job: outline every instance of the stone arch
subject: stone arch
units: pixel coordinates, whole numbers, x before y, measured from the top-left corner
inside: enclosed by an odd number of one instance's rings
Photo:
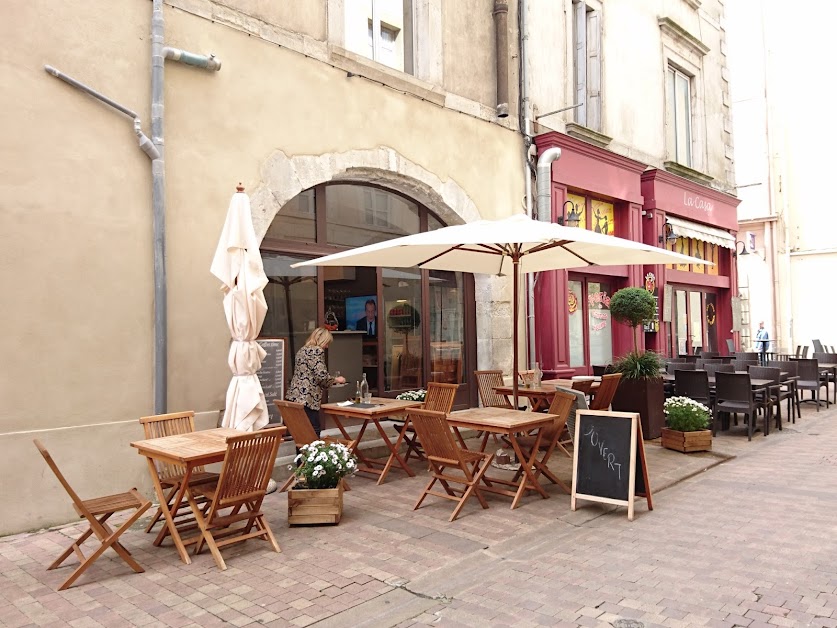
[[[261,240],[280,209],[301,192],[322,183],[337,182],[371,183],[405,195],[428,208],[448,225],[462,224],[481,219],[476,205],[464,190],[452,179],[443,179],[403,156],[392,148],[382,146],[372,149],[362,149],[336,153],[290,156],[279,150],[267,159],[261,169],[261,184],[250,194],[254,225],[257,237]]]

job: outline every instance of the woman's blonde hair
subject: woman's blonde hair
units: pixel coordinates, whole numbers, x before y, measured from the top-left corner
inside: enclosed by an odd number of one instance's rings
[[[333,341],[333,337],[329,330],[323,327],[318,327],[311,334],[305,344],[305,346],[316,346],[324,348]]]

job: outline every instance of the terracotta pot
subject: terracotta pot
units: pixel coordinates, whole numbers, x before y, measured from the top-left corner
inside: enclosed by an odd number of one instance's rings
[[[660,438],[662,428],[665,424],[663,382],[661,378],[655,379],[628,379],[622,378],[611,403],[611,408],[616,411],[636,412],[640,414],[640,419],[644,440]]]
[[[663,447],[685,453],[701,451],[710,451],[712,447],[712,434],[711,430],[700,430],[689,432],[683,432],[674,430],[667,428],[663,428],[661,443]]]

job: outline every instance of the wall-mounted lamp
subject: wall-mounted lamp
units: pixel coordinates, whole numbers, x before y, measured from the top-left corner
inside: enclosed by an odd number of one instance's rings
[[[753,255],[763,261],[766,261],[766,255],[755,250],[756,249],[750,250],[746,243],[741,241],[736,241],[736,247],[733,253],[733,257],[737,257]],[[738,250],[739,243],[741,246],[741,251]]]
[[[667,220],[664,225],[665,237],[662,233],[658,237],[658,243],[661,244],[665,243],[672,244],[677,241],[678,237],[674,232],[671,224]]]
[[[581,214],[578,210],[578,206],[568,199],[563,205],[562,210],[562,215],[557,220],[559,224],[570,227],[578,227],[580,223]],[[566,214],[566,208],[568,204],[570,208],[569,214]]]

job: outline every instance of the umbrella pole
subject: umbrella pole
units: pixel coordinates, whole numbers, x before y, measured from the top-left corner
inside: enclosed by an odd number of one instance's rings
[[[519,258],[515,256],[513,262],[513,371],[512,375],[513,379],[513,407],[516,411],[519,407],[518,402],[518,312],[519,268]]]

